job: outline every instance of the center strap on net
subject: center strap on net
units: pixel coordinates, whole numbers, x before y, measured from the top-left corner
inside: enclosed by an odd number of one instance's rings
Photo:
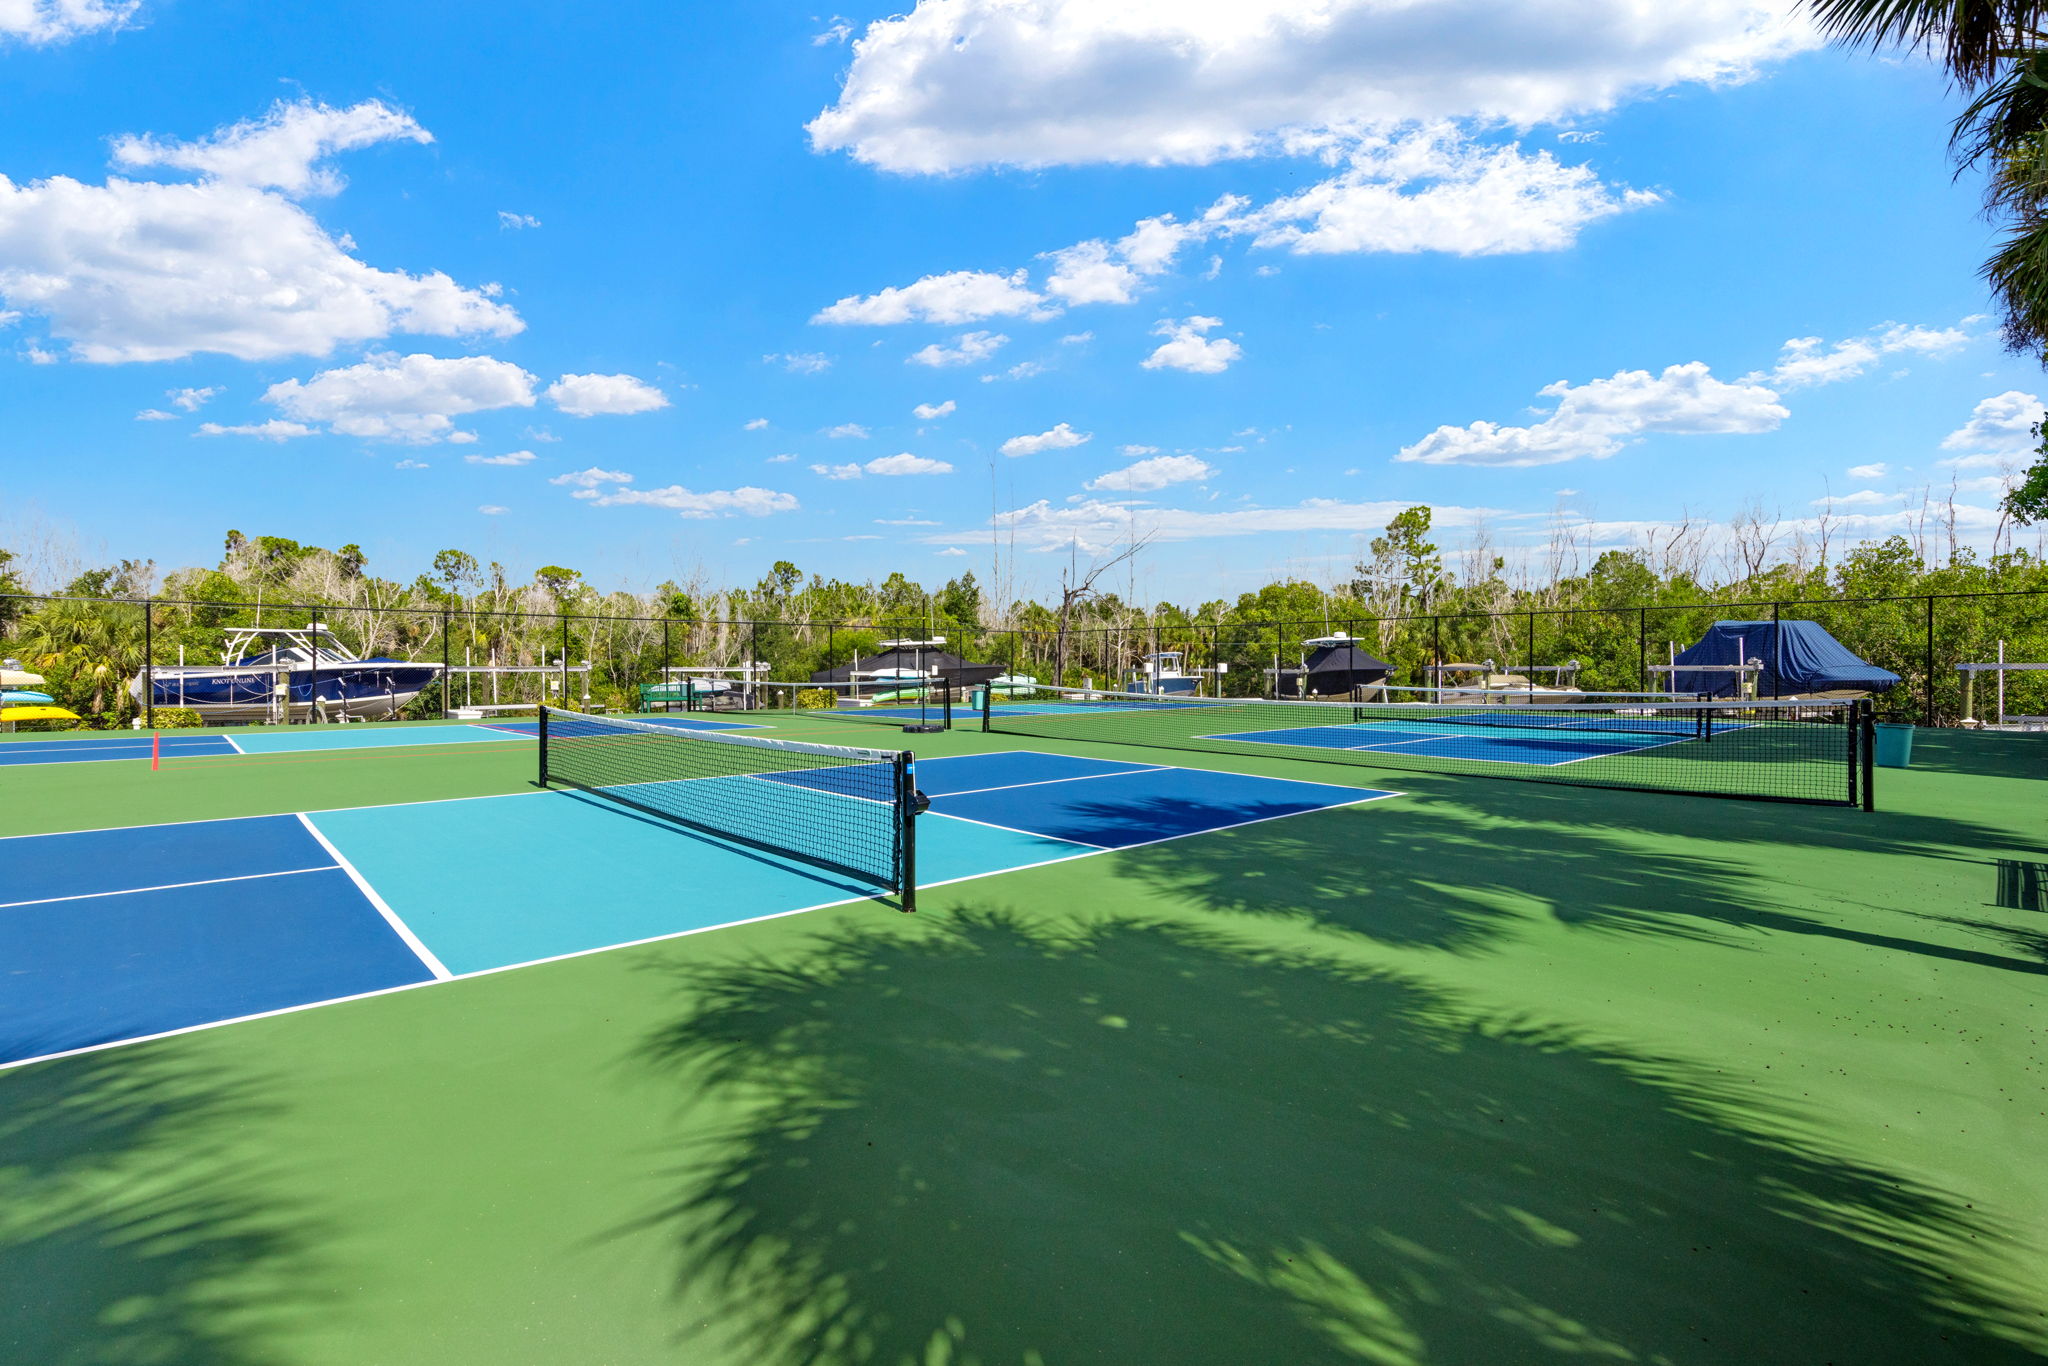
[[[576,787],[625,806],[754,848],[824,868],[898,893],[909,910],[914,887],[914,816],[917,808],[913,759],[908,752],[858,748],[686,729],[542,707],[540,714],[540,781]]]

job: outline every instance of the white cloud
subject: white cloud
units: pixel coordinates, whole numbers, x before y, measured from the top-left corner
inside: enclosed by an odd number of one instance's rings
[[[1637,0],[1515,0],[1490,6],[1388,4],[1378,0],[1275,0],[1260,4],[1103,4],[1096,0],[955,0],[925,4],[867,27],[836,103],[807,125],[813,144],[895,171],[937,173],[991,165],[1038,166],[1093,163],[1201,163],[1262,152],[1312,131],[1462,118],[1520,127],[1606,109],[1626,98],[1684,83],[1741,81],[1771,60],[1816,43],[1809,27],[1768,0],[1703,0],[1653,6]]]
[[[0,41],[17,40],[32,45],[59,43],[90,33],[123,28],[139,7],[140,0],[6,0],[0,6]]]
[[[157,409],[151,408],[139,411],[135,416],[136,421],[176,421],[179,415]]]
[[[1205,232],[1200,225],[1177,222],[1171,214],[1140,221],[1129,235],[1113,243],[1094,238],[1046,255],[1053,267],[1045,289],[1070,306],[1093,303],[1125,304],[1133,301],[1143,280],[1169,270],[1181,246],[1190,238],[1199,239]]]
[[[811,40],[812,46],[823,46],[846,43],[852,33],[852,26],[844,17],[834,15],[830,24],[826,29],[814,35]]]
[[[936,551],[935,555],[939,557],[965,557],[968,552],[958,547],[946,547]]]
[[[488,516],[495,516],[504,515],[510,512],[509,508],[501,505],[485,504],[477,508],[478,513]]]
[[[824,435],[833,439],[867,439],[870,434],[867,428],[857,423],[847,422],[825,430]]]
[[[935,343],[930,344],[906,358],[908,363],[937,367],[968,365],[988,358],[1009,341],[1007,335],[985,331],[975,331],[957,335],[950,345]]]
[[[1044,500],[996,516],[997,529],[1015,532],[1018,545],[1041,551],[1064,550],[1071,545],[1095,552],[1126,543],[1133,527],[1164,542],[1274,533],[1378,533],[1392,516],[1408,506],[1402,501],[1353,503],[1317,497],[1291,506],[1269,508],[1252,506],[1212,512],[1147,506],[1119,500],[1085,499],[1059,504]],[[1468,526],[1481,520],[1497,523],[1503,514],[1493,509],[1439,506],[1434,509],[1436,525],[1447,529]],[[939,531],[926,539],[937,545],[969,538]],[[985,529],[977,538],[987,540]]]
[[[1563,130],[1556,135],[1558,141],[1566,143],[1590,143],[1599,141],[1601,134],[1598,130]]]
[[[952,326],[997,317],[1044,318],[1054,311],[1045,298],[1028,287],[1026,270],[1020,269],[1007,276],[978,271],[957,271],[925,277],[907,286],[891,286],[871,296],[846,296],[813,316],[812,323],[885,325],[919,321]]]
[[[946,417],[956,411],[956,402],[950,399],[938,404],[919,403],[913,410],[914,416],[923,421],[931,421]]]
[[[765,363],[778,364],[791,373],[809,375],[822,373],[831,367],[833,359],[822,353],[772,353],[762,356]]]
[[[595,490],[606,484],[624,484],[633,482],[634,476],[627,472],[606,470],[600,467],[591,467],[583,470],[570,472],[550,478],[549,483],[558,486],[569,486],[582,490],[577,496],[585,496],[588,491]]]
[[[923,457],[908,453],[900,453],[895,455],[877,458],[866,462],[865,469],[870,474],[880,476],[939,475],[952,473],[955,469],[949,462]]]
[[[1620,451],[1626,443],[1645,433],[1756,433],[1775,429],[1789,414],[1771,389],[1745,381],[1731,384],[1714,378],[1702,361],[1670,366],[1656,377],[1644,370],[1626,371],[1576,387],[1561,380],[1539,391],[1558,400],[1558,407],[1541,421],[1525,427],[1501,426],[1481,420],[1464,427],[1443,426],[1397,454],[1396,460],[1407,462],[1496,466],[1536,466],[1583,458],[1604,459]]]
[[[565,374],[547,388],[544,396],[569,416],[626,415],[653,411],[669,406],[669,400],[659,389],[630,375]]]
[[[394,468],[400,470],[426,469],[431,467],[428,463],[407,458],[394,462]]]
[[[170,399],[174,406],[187,413],[195,412],[223,391],[218,387],[196,388],[188,387],[166,391],[166,396]]]
[[[217,129],[208,137],[190,142],[131,134],[113,140],[113,161],[127,167],[165,167],[190,172],[220,183],[279,190],[291,197],[337,194],[344,182],[325,162],[336,154],[395,140],[432,143],[432,136],[409,115],[373,99],[342,109],[312,102],[276,102],[264,116]]]
[[[766,429],[770,424],[769,420],[764,417],[748,420],[743,425],[743,430],[754,431]]]
[[[1883,356],[1904,353],[1934,356],[1950,353],[1968,343],[1969,335],[1962,329],[1889,324],[1864,336],[1842,340],[1829,345],[1820,336],[1788,339],[1767,379],[1781,390],[1838,382],[1860,376]]]
[[[1059,338],[1059,345],[1075,345],[1084,344],[1094,339],[1094,334],[1091,329],[1077,333],[1064,335]]]
[[[207,436],[246,436],[279,443],[294,439],[315,435],[315,429],[302,423],[273,419],[259,424],[225,425],[208,422],[200,425],[195,434]]]
[[[1033,435],[1019,435],[1003,442],[999,450],[1004,456],[1019,457],[1037,454],[1049,450],[1076,448],[1092,439],[1093,433],[1075,433],[1067,422],[1061,422],[1045,432]]]
[[[942,525],[938,522],[926,519],[902,518],[900,519],[874,519],[874,524],[890,526],[906,526],[929,527]]]
[[[453,416],[499,408],[533,406],[535,377],[514,364],[482,356],[442,358],[421,354],[403,356],[377,352],[358,365],[320,372],[308,381],[288,380],[271,386],[262,398],[298,421],[323,424],[339,435],[422,444],[475,439],[474,434],[453,430]]]
[[[1465,255],[1558,251],[1572,246],[1583,227],[1623,211],[1657,202],[1658,195],[1608,186],[1587,167],[1561,164],[1546,152],[1524,155],[1517,146],[1491,147],[1471,144],[1446,123],[1393,135],[1367,137],[1346,152],[1347,168],[1337,175],[1251,211],[1226,213],[1219,221],[1227,230],[1252,234],[1254,246],[1284,248],[1296,254],[1434,251]]]
[[[519,450],[496,456],[483,456],[471,454],[464,457],[466,463],[488,466],[515,467],[532,463],[536,458],[535,454],[528,450]]]
[[[1893,504],[1901,501],[1901,494],[1887,493],[1869,489],[1864,489],[1843,494],[1826,496],[1812,500],[1815,506],[1860,506]]]
[[[497,215],[501,229],[522,230],[542,227],[542,222],[535,216],[503,210],[498,210]]]
[[[361,262],[294,200],[334,192],[343,182],[323,161],[334,154],[385,140],[430,141],[412,118],[372,100],[341,111],[313,103],[279,104],[262,119],[238,124],[193,144],[134,137],[116,141],[115,156],[125,164],[196,171],[193,183],[161,183],[114,178],[95,186],[62,175],[18,185],[0,175],[0,297],[17,310],[41,314],[76,359],[97,363],[173,360],[204,351],[261,361],[296,354],[327,355],[339,345],[374,341],[396,333],[509,336],[525,328],[515,311],[496,300],[497,286],[466,290],[440,271],[423,275],[381,270]]]
[[[685,518],[696,519],[737,515],[760,517],[799,509],[800,504],[793,495],[752,486],[744,486],[731,490],[695,492],[677,484],[663,488],[641,490],[618,487],[607,493],[588,490],[581,491],[575,496],[587,499],[597,506],[652,506],[676,511]]]
[[[783,453],[767,457],[764,463],[785,463],[792,462],[798,458],[792,453]]]
[[[826,478],[839,481],[859,479],[863,471],[858,463],[844,463],[834,465],[814,464],[809,466],[811,471]]]
[[[1126,457],[1141,457],[1156,454],[1160,447],[1151,445],[1127,444],[1119,447],[1119,452]]]
[[[1860,480],[1867,480],[1881,478],[1887,474],[1887,464],[1883,462],[1850,466],[1846,472],[1849,477]]]
[[[2035,395],[2014,389],[1978,402],[1964,425],[1944,438],[1940,446],[1946,450],[1994,453],[2018,453],[2036,444],[2030,429],[2048,417],[2048,407]]]
[[[1109,472],[1083,485],[1089,490],[1135,492],[1155,490],[1179,483],[1194,482],[1208,478],[1216,471],[1198,457],[1180,455],[1156,457],[1139,461],[1122,469]]]
[[[1202,334],[1221,326],[1221,318],[1195,316],[1178,321],[1167,319],[1154,327],[1154,334],[1168,338],[1141,363],[1142,368],[1152,369],[1169,368],[1204,374],[1220,373],[1242,356],[1242,347],[1228,338],[1208,339]]]

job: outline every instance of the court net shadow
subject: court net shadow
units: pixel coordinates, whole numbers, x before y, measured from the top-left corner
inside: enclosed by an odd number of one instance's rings
[[[1261,952],[1216,934],[1124,919],[1057,934],[997,909],[929,919],[912,933],[838,932],[803,957],[715,967],[668,958],[686,1013],[646,1042],[643,1063],[685,1099],[671,1202],[648,1217],[676,1242],[680,1352],[777,1366],[1338,1363],[1827,1362],[2026,1363],[2021,1292],[1974,1282],[1956,1249],[1995,1249],[1998,1233],[1933,1190],[1782,1138],[1779,1117],[1676,1060],[1626,1054],[1549,1030],[1459,1020],[1451,1002],[1404,978],[1306,956]]]
[[[2007,971],[2048,975],[2048,959],[2008,928],[1933,912],[1906,912],[1912,919],[1981,941],[1982,948],[1861,928],[1788,904],[1783,886],[1746,862],[1664,851],[1623,835],[1644,828],[1633,822],[1614,830],[1598,822],[1599,811],[1564,793],[1545,803],[1483,782],[1442,801],[1391,801],[1306,814],[1191,839],[1122,850],[1117,869],[1204,909],[1296,920],[1355,933],[1389,945],[1481,952],[1534,913],[1586,930],[1722,943],[1751,942],[1759,931],[1817,936]],[[1186,803],[1148,798],[1163,811],[1148,815],[1127,801],[1094,801],[1070,813],[1079,822],[1157,821]],[[1695,812],[1690,833],[1710,831],[1718,813]],[[1751,824],[1769,823],[1750,807]]]
[[[260,1177],[227,1151],[235,1133],[268,1113],[257,1086],[169,1060],[144,1047],[91,1055],[0,1074],[0,1360],[48,1366],[109,1363],[139,1366],[269,1366],[278,1358],[264,1345],[267,1324],[309,1301],[303,1287],[319,1232],[297,1213],[278,1208],[262,1196]]]

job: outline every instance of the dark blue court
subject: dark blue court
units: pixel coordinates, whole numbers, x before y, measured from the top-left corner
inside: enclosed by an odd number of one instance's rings
[[[0,1064],[844,903],[874,892],[814,867],[647,818],[582,792],[536,791],[470,799],[0,839]],[[1394,796],[1381,790],[1016,751],[919,761],[916,776],[932,807],[917,823],[921,888]]]

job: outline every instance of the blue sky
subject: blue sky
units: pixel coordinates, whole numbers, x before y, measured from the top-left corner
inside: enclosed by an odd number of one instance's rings
[[[2041,374],[2000,350],[1975,273],[1990,233],[1943,157],[1953,98],[1926,63],[1829,51],[1761,0],[1383,5],[1354,0],[1098,5],[1069,0],[960,0],[841,14],[787,6],[262,5],[167,0],[35,0],[0,21],[0,543],[210,564],[226,529],[364,546],[378,572],[408,578],[448,545],[525,570],[565,562],[601,584],[752,581],[776,558],[839,577],[984,575],[999,543],[1024,590],[1131,534],[1150,535],[1141,592],[1191,602],[1292,572],[1329,582],[1397,507],[1433,504],[1448,549],[1484,538],[1519,563],[1567,523],[1574,554],[1668,540],[1687,522],[1710,563],[1726,520],[1759,505],[1784,535],[1876,536],[1917,522],[1922,489],[1956,499],[1959,537],[1990,545],[2000,481],[2022,462]]]

